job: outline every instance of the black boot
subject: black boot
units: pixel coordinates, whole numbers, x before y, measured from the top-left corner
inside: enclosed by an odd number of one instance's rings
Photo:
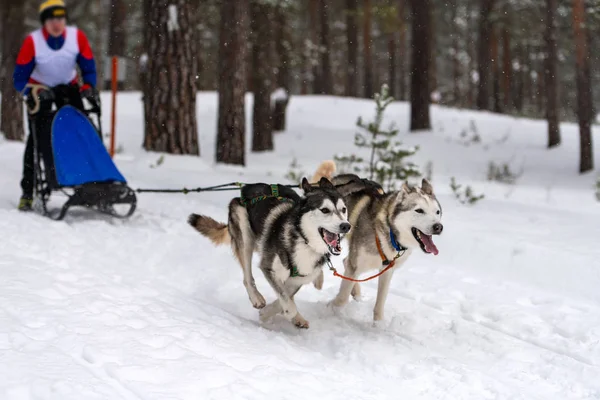
[[[23,211],[31,211],[32,209],[32,200],[31,196],[22,195],[20,199],[18,207],[18,210]]]

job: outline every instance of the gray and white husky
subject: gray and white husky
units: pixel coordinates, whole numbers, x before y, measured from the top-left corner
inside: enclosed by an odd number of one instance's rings
[[[344,235],[349,232],[351,227],[345,202],[328,179],[322,177],[317,188],[313,187],[305,177],[301,183],[305,196],[301,197],[292,190],[280,185],[254,184],[243,186],[240,197],[232,199],[229,205],[228,225],[222,224],[206,216],[191,213],[187,222],[217,245],[229,243],[243,270],[243,281],[251,302],[255,308],[260,309],[260,319],[264,321],[280,313],[298,327],[308,328],[309,324],[297,310],[293,297],[302,286],[312,282],[321,275],[323,265],[328,261],[329,255],[341,255],[341,242]],[[279,299],[268,305],[256,286],[252,273],[252,256],[255,250],[261,255],[260,267],[266,279]]]
[[[426,179],[422,180],[421,187],[411,187],[404,183],[400,190],[384,194],[380,186],[375,182],[359,179],[356,175],[346,174],[335,177],[331,180],[343,195],[349,210],[349,221],[353,228],[347,237],[349,244],[349,255],[344,259],[345,275],[355,279],[365,272],[383,269],[390,261],[395,260],[395,266],[379,276],[377,295],[374,311],[374,321],[384,319],[384,306],[393,274],[408,258],[415,248],[427,253],[438,254],[438,250],[433,241],[433,235],[440,235],[443,229],[441,222],[442,210],[431,185]],[[342,306],[348,303],[350,294],[357,300],[361,293],[359,283],[343,280],[337,295],[331,303],[335,306]],[[376,236],[381,244],[381,254],[378,248]]]

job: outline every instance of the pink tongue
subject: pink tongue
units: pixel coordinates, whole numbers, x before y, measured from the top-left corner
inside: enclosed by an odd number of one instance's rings
[[[432,240],[432,236],[423,234],[421,236],[421,240],[425,246],[425,250],[430,253],[432,253],[437,256],[439,252]]]
[[[325,231],[325,238],[327,243],[332,246],[337,246],[337,235],[327,231]]]

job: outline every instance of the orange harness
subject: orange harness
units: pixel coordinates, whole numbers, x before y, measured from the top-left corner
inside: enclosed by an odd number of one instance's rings
[[[382,265],[387,266],[382,270],[376,274],[367,278],[361,279],[356,279],[339,274],[328,258],[329,269],[333,272],[333,275],[342,279],[347,280],[354,282],[365,282],[373,279],[378,277],[383,274],[390,269],[394,267],[396,260],[404,254],[404,250],[398,252],[394,258],[390,262],[386,257],[382,249],[380,241],[376,233],[375,234],[375,238],[378,251],[380,256],[382,260]]]

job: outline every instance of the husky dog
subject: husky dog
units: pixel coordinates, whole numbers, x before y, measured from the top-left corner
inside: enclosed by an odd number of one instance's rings
[[[293,297],[303,285],[313,282],[330,256],[341,254],[341,242],[344,235],[350,231],[351,226],[348,221],[347,206],[328,178],[321,178],[318,187],[313,187],[305,177],[301,183],[306,197],[301,198],[291,189],[278,185],[254,184],[243,186],[240,197],[233,199],[229,205],[228,225],[222,224],[206,216],[191,214],[187,222],[216,245],[231,243],[233,251],[243,269],[243,282],[254,308],[261,309],[260,316],[262,322],[280,313],[298,327],[308,328],[309,324],[297,310]],[[260,267],[266,279],[278,296],[278,300],[266,306],[264,298],[257,288],[252,273],[252,255],[255,250],[261,255]]]
[[[411,187],[404,183],[399,191],[384,194],[381,186],[374,182],[360,179],[355,175],[347,174],[332,178],[333,183],[343,195],[349,210],[349,221],[354,229],[347,237],[349,244],[349,255],[344,259],[345,275],[351,278],[355,278],[368,271],[382,269],[395,259],[395,266],[379,276],[376,303],[374,309],[374,321],[382,320],[384,316],[384,306],[393,272],[401,266],[416,248],[426,253],[439,254],[431,236],[441,234],[443,227],[441,223],[442,209],[434,194],[432,186],[426,179],[422,180],[421,187]],[[357,300],[361,293],[359,283],[343,279],[339,291],[332,304],[339,307],[348,303],[350,294]]]

